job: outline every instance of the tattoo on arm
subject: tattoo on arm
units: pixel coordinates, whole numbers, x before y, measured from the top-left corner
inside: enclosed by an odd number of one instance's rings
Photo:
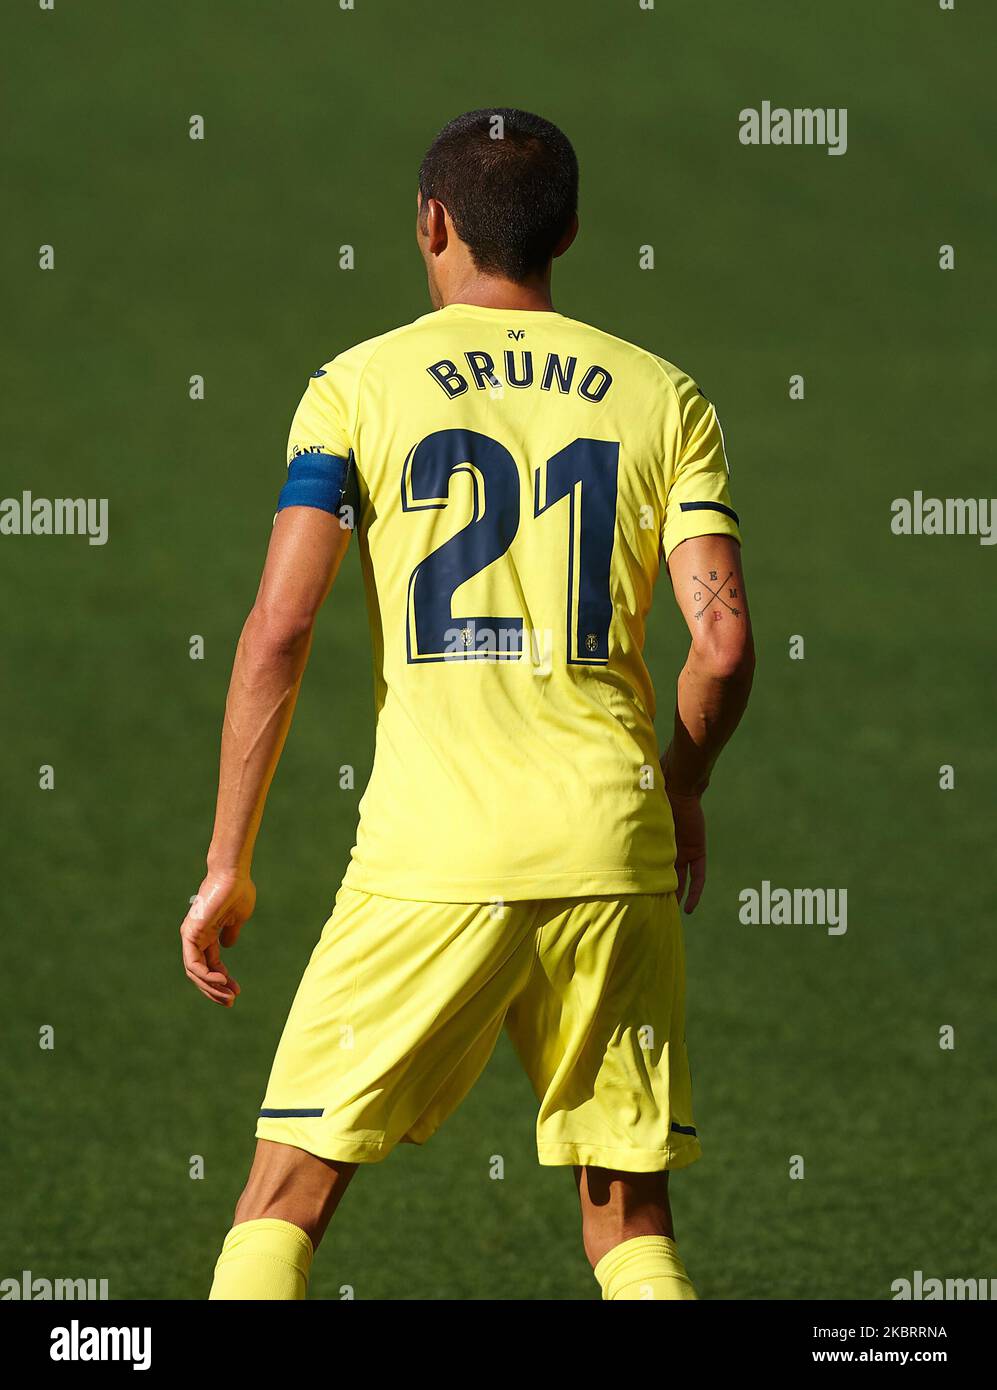
[[[734,605],[727,600],[739,600],[738,587],[729,583],[734,577],[734,570],[730,571],[725,579],[718,583],[718,570],[709,570],[709,582],[693,575],[694,582],[699,586],[693,594],[695,603],[703,605],[695,612],[696,622],[701,622],[707,612],[712,609],[711,620],[718,621],[722,619],[723,613],[721,607],[711,608],[716,601],[736,619],[742,616],[740,607]],[[705,600],[704,590],[711,595]],[[726,598],[722,591],[726,588]]]

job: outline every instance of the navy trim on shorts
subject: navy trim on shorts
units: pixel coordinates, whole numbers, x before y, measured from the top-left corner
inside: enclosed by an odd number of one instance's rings
[[[698,1137],[696,1128],[689,1126],[683,1126],[675,1122],[672,1122],[670,1131],[694,1137]]]
[[[323,1109],[261,1109],[258,1117],[265,1118],[310,1118],[321,1117],[325,1114]]]

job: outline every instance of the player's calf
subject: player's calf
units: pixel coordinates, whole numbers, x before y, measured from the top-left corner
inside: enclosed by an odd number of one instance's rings
[[[581,1206],[584,1249],[607,1300],[693,1300],[697,1297],[675,1246],[668,1192],[668,1172],[632,1173],[588,1167],[575,1169]]]
[[[291,1146],[260,1139],[249,1178],[237,1205],[234,1224],[225,1241],[216,1267],[210,1300],[297,1300],[305,1297],[313,1254],[358,1165],[326,1160]]]

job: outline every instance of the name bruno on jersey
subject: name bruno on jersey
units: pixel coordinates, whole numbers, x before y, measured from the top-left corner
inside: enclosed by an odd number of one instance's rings
[[[540,390],[549,392],[555,389],[562,395],[573,393],[592,403],[601,403],[614,381],[609,371],[596,363],[579,375],[577,357],[549,352],[538,376],[532,353],[526,349],[518,352],[506,350],[503,354],[504,383],[498,375],[495,361],[491,354],[481,349],[463,353],[467,366],[465,374],[453,360],[443,358],[425,368],[449,399],[454,399],[469,391],[471,382],[478,391],[502,389],[504,384],[515,389],[526,389],[538,384]]]

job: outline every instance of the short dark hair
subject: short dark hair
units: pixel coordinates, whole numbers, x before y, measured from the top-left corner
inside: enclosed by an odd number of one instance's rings
[[[422,161],[418,185],[424,203],[430,196],[443,203],[461,239],[468,245],[478,269],[520,281],[543,271],[576,212],[578,195],[578,164],[571,142],[555,125],[536,115],[512,107],[474,110],[452,120],[439,132]]]

